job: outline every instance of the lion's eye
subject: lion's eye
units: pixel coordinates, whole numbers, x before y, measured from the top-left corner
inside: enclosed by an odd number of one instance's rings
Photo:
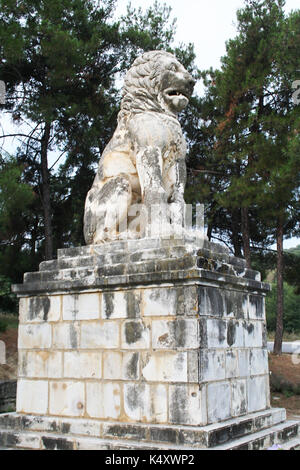
[[[176,64],[171,64],[169,68],[169,70],[176,72],[177,71],[177,67]]]

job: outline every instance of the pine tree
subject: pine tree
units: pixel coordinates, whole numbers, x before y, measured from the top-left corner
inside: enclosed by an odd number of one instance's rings
[[[285,18],[283,0],[245,0],[245,7],[237,12],[238,28],[238,36],[227,43],[227,54],[223,57],[221,70],[210,71],[204,75],[208,86],[207,94],[202,107],[207,112],[204,116],[203,133],[208,132],[208,171],[212,167],[221,174],[222,190],[216,193],[213,199],[215,206],[215,213],[222,211],[233,216],[238,210],[239,216],[235,224],[243,241],[243,253],[249,268],[251,264],[250,251],[250,241],[256,240],[264,246],[276,239],[277,243],[277,290],[278,294],[277,317],[277,331],[275,343],[275,352],[280,354],[282,341],[283,291],[283,237],[291,232],[296,223],[297,191],[299,184],[299,154],[292,151],[292,141],[298,133],[299,123],[300,107],[295,106],[292,100],[293,91],[292,86],[297,70],[300,70],[299,50],[300,44],[299,27],[300,13],[296,12]],[[266,235],[266,242],[262,243],[262,235]],[[258,234],[257,228],[264,230]]]

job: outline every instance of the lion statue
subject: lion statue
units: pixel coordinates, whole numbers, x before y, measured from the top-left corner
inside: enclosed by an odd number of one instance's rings
[[[173,203],[184,204],[184,191],[186,179],[186,143],[177,116],[187,105],[193,90],[195,82],[193,78],[172,54],[162,51],[151,51],[144,54],[136,59],[126,75],[117,127],[112,138],[101,155],[97,173],[92,186],[86,197],[84,220],[84,236],[87,244],[97,244],[122,238],[142,238],[146,235],[145,226],[141,227],[141,215],[132,210],[139,205],[149,208],[154,205],[169,206]]]

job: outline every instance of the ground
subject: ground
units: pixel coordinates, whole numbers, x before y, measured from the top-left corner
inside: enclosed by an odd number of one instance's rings
[[[285,354],[281,356],[276,356],[270,353],[269,358],[269,365],[271,373],[271,381],[272,385],[271,398],[271,403],[273,407],[281,407],[285,408],[289,419],[295,417],[300,419],[300,358],[296,358],[298,363],[293,363],[291,355]],[[9,327],[5,333],[0,333],[0,340],[4,341],[6,345],[6,354],[7,364],[0,366],[0,380],[16,379],[17,375],[17,329],[14,325],[13,329]],[[293,393],[293,389],[297,389],[297,394]]]

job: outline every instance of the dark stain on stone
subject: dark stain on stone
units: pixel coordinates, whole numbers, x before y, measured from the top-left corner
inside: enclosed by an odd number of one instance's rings
[[[64,434],[66,434],[70,432],[71,425],[72,424],[68,423],[63,422],[61,426],[61,432]]]
[[[252,334],[254,330],[254,325],[251,323],[246,323],[246,322],[242,325],[244,326],[244,330],[245,328],[249,334]]]
[[[132,344],[136,342],[141,339],[143,330],[144,330],[143,326],[140,322],[134,321],[130,321],[132,322],[127,322],[125,325],[125,337],[127,344]]]
[[[176,443],[177,433],[175,429],[161,428],[150,428],[150,441],[167,442]]]
[[[130,410],[134,410],[142,405],[142,401],[141,396],[143,393],[144,389],[144,385],[133,385],[127,389],[127,393],[126,397],[128,406],[129,406]]]
[[[236,323],[232,321],[229,321],[227,329],[227,342],[230,347],[235,343],[236,339]]]
[[[172,324],[174,328],[174,334],[176,345],[176,347],[185,347],[186,345],[187,340],[186,335],[186,324],[185,320],[179,320],[177,321],[172,323]]]
[[[63,438],[55,438],[42,436],[42,441],[43,445],[46,450],[73,450],[73,442],[71,442]]]
[[[133,292],[128,292],[126,296],[127,302],[127,317],[130,318],[136,318],[140,316],[140,296],[137,295]]]
[[[218,445],[224,444],[225,443],[232,439],[232,427],[230,426],[225,426],[224,428],[218,429],[217,429],[209,434],[208,439],[208,446],[211,447]]]
[[[103,299],[104,297],[105,311],[105,318],[108,319],[110,318],[113,312],[114,308],[114,304],[113,300],[114,298],[114,294],[112,293],[105,293]]]
[[[258,296],[252,295],[250,295],[249,298],[250,303],[255,310],[257,319],[258,318],[262,318],[263,314],[263,298]]]
[[[7,433],[6,436],[6,446],[9,447],[13,447],[20,443],[20,439],[18,435],[16,434],[11,433]]]
[[[208,314],[208,312],[206,310],[206,289],[203,287],[198,287],[198,310],[199,314]]]
[[[145,439],[146,437],[146,433],[147,429],[139,426],[129,425],[113,425],[108,427],[105,431],[105,435],[108,436],[128,437],[138,439]]]
[[[58,430],[57,422],[56,421],[52,421],[50,424],[51,431],[55,432],[59,431]]]
[[[210,304],[210,312],[206,312],[218,316],[222,316],[224,312],[224,304],[221,292],[218,289],[209,287],[208,286],[207,291],[208,300]]]
[[[133,379],[137,379],[138,377],[138,367],[139,353],[135,352],[136,353],[133,353],[131,358],[127,366],[127,371],[126,369],[127,376],[128,378]]]
[[[225,333],[226,335],[226,322],[222,320],[218,320],[218,338],[219,344],[222,344],[226,338]]]
[[[170,421],[175,424],[180,424],[185,421],[186,414],[187,398],[185,390],[185,387],[176,386],[174,391],[173,392],[171,397],[170,410]]]
[[[29,306],[29,319],[31,320],[36,319],[40,312],[44,313],[42,317],[44,321],[47,321],[50,308],[50,301],[49,297],[45,296],[41,297],[34,297],[30,299]]]
[[[200,344],[200,348],[206,348],[207,346],[207,321],[205,318],[201,318],[199,321],[199,326]]]
[[[243,437],[243,436],[251,433],[252,431],[253,426],[253,422],[252,420],[248,420],[248,421],[241,422],[233,425],[232,428],[232,437],[233,439]]]
[[[76,349],[78,348],[78,337],[76,328],[74,324],[72,323],[71,322],[69,331],[70,337],[71,348]]]

